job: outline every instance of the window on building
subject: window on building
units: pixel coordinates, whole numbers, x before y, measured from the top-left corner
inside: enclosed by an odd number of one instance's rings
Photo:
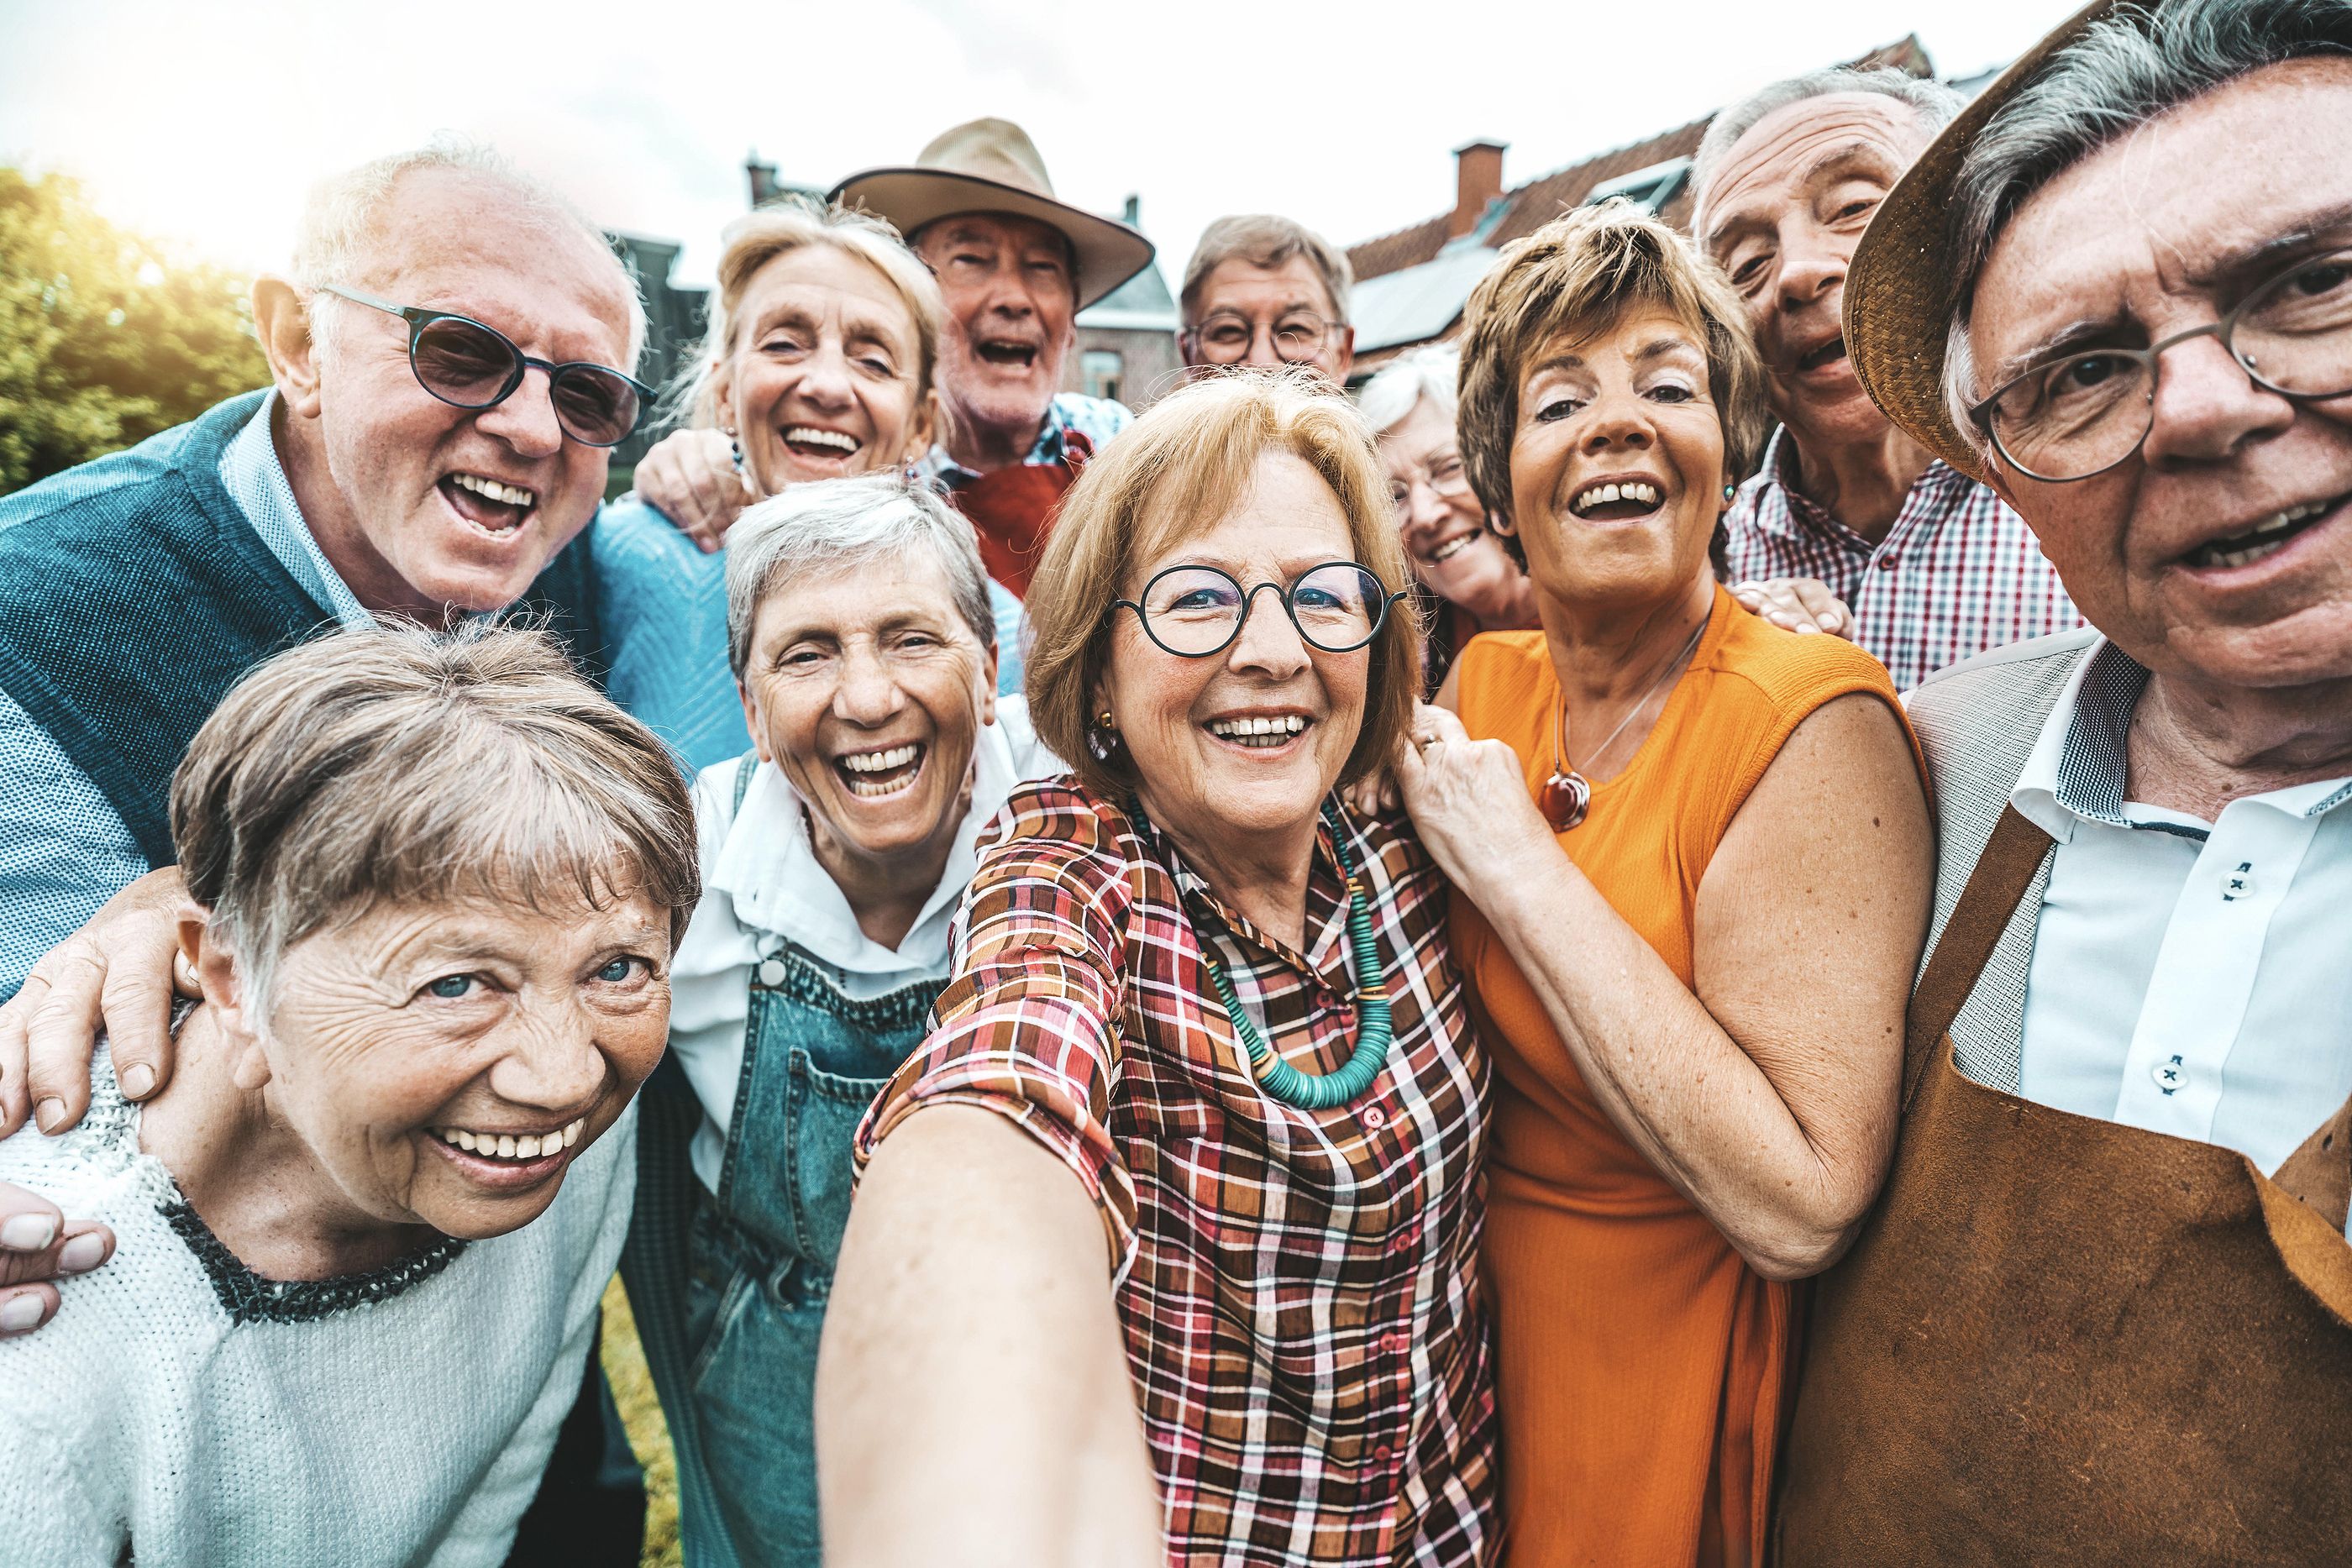
[[[1082,354],[1081,371],[1086,395],[1114,401],[1123,401],[1123,356],[1118,350],[1087,350]]]
[[[1586,198],[1586,204],[1596,204],[1612,197],[1622,197],[1654,215],[1683,188],[1691,172],[1691,159],[1679,156],[1596,185]]]

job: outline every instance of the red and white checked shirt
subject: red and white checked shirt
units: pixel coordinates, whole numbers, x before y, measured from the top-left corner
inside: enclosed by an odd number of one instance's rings
[[[2077,628],[2085,624],[2029,528],[1990,488],[1937,460],[1919,476],[1882,542],[1873,545],[1791,486],[1795,451],[1784,428],[1773,436],[1759,471],[1744,485],[1727,517],[1731,581],[1792,577],[1817,578],[1849,606],[1856,622],[1854,641],[1883,661],[1898,691],[1907,692],[1934,672],[1994,646]]]
[[[1490,1563],[1497,1552],[1495,1409],[1486,1311],[1478,1276],[1489,1064],[1476,1040],[1446,939],[1447,884],[1400,821],[1342,820],[1370,904],[1396,1033],[1384,1071],[1351,1105],[1312,1113],[1271,1099],[1259,1089],[1202,961],[1204,942],[1222,958],[1242,1003],[1285,1059],[1310,1073],[1333,1071],[1352,1053],[1357,1016],[1344,891],[1325,828],[1310,871],[1305,954],[1259,931],[1210,891],[1152,825],[1066,779],[1023,787],[993,824],[957,925],[953,978],[938,1001],[933,1032],[878,1099],[858,1135],[858,1159],[924,1104],[972,1103],[1009,1116],[1067,1164],[1097,1203],[1109,1238],[1118,1312],[1163,1501],[1171,1563],[1438,1568]]]

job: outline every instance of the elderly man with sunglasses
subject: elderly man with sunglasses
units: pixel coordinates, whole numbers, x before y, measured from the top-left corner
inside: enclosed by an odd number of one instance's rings
[[[146,1099],[168,1074],[167,989],[143,961],[107,962],[167,942],[182,884],[171,862],[166,789],[187,742],[230,686],[259,660],[319,631],[398,616],[432,624],[516,606],[547,620],[593,672],[598,638],[581,533],[603,496],[609,447],[634,430],[650,391],[627,374],[643,340],[643,313],[631,280],[593,225],[487,149],[444,141],[330,179],[312,197],[289,276],[258,279],[252,304],[275,386],[229,400],[186,424],[0,499],[0,1136],[33,1114],[51,1133],[78,1122],[88,1101],[87,1047],[101,992],[118,1081],[131,1100]],[[0,1184],[0,1335],[37,1329],[58,1307],[54,1278],[99,1267],[112,1239],[31,1194]],[[606,1441],[592,1389],[558,1453],[565,1484],[544,1491],[526,1542],[596,1562],[600,1542],[632,1562],[633,1489],[592,1482]],[[545,1519],[580,1545],[541,1533]]]

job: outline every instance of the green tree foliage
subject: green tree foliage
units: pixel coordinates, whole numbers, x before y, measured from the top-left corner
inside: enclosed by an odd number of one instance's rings
[[[0,495],[184,422],[224,398],[267,383],[268,369],[252,331],[247,281],[215,265],[194,260],[111,223],[90,208],[75,180],[56,174],[35,177],[0,166]]]

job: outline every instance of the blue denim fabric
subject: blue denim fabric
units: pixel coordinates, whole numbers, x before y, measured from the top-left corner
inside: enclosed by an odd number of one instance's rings
[[[688,1239],[685,1322],[690,1395],[701,1462],[738,1558],[745,1563],[817,1565],[821,1561],[813,1440],[814,1376],[820,1331],[852,1195],[852,1134],[868,1106],[922,1038],[940,982],[919,983],[866,1001],[847,998],[815,961],[788,945],[758,966],[751,993],[744,1056],[719,1193],[698,1207]]]

